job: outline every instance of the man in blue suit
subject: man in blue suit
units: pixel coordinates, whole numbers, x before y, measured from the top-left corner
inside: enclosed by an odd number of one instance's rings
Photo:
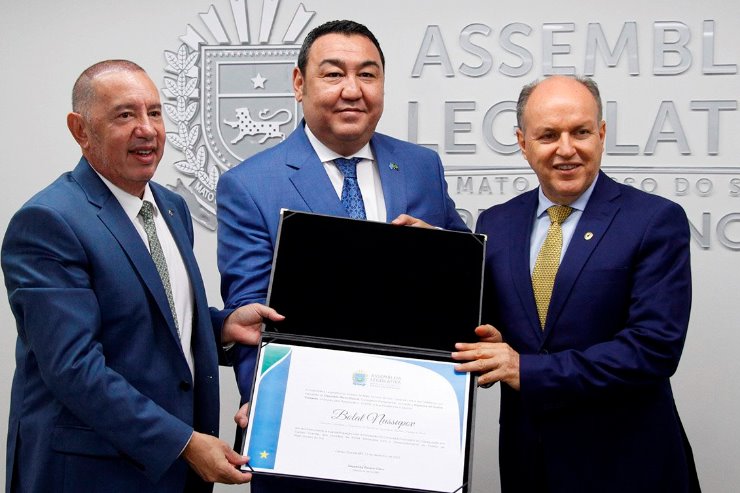
[[[459,370],[480,372],[479,385],[501,382],[500,467],[502,492],[599,493],[699,491],[692,455],[676,409],[669,379],[677,368],[687,332],[691,300],[688,221],[681,207],[670,201],[615,182],[599,170],[606,131],[597,84],[587,78],[553,77],[525,87],[519,97],[517,138],[522,152],[537,175],[541,187],[481,213],[476,231],[488,234],[485,274],[484,319],[492,324],[475,328],[481,342],[457,344],[453,358],[462,361]],[[552,239],[559,236],[551,289],[541,290],[542,260],[550,256]],[[554,211],[565,210],[565,220]]]
[[[226,309],[266,299],[281,208],[347,217],[349,213],[341,201],[345,178],[335,158],[357,158],[356,172],[366,219],[405,225],[417,224],[415,217],[439,228],[467,230],[448,194],[440,158],[431,150],[374,132],[383,110],[385,58],[376,38],[365,26],[351,21],[331,21],[316,28],[307,35],[300,51],[293,79],[295,98],[303,104],[304,120],[284,142],[249,159],[224,174],[218,183],[218,261],[222,279],[222,293]],[[235,368],[244,403],[249,399],[254,372],[255,347],[241,346]],[[247,407],[246,403],[234,418],[242,428],[247,424]],[[273,491],[298,491],[299,484],[280,483]],[[251,488],[256,491],[262,479],[257,477]]]
[[[28,201],[11,220],[2,245],[2,266],[11,307],[17,322],[16,372],[13,380],[8,431],[6,492],[100,492],[175,493],[212,491],[212,481],[243,483],[251,478],[234,467],[247,461],[216,437],[219,427],[218,361],[221,343],[257,341],[262,317],[280,318],[274,311],[255,304],[224,313],[208,308],[204,287],[192,249],[194,231],[184,199],[151,181],[164,149],[165,134],[158,90],[140,66],[128,61],[114,60],[97,63],[82,73],[73,88],[73,112],[67,116],[68,127],[84,154],[78,165]]]

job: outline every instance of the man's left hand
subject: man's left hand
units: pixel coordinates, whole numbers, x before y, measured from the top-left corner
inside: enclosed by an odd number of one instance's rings
[[[506,383],[515,390],[520,390],[520,381],[519,354],[508,345],[502,341],[500,332],[490,325],[484,325],[476,328],[475,332],[479,337],[481,342],[473,343],[455,343],[456,352],[451,353],[452,359],[465,362],[455,366],[455,371],[478,373],[478,386],[488,386],[499,381]]]
[[[433,226],[430,225],[422,220],[406,214],[401,214],[390,222],[391,224],[399,226],[407,226],[425,228],[429,229],[433,229]]]
[[[227,344],[233,342],[248,345],[255,345],[259,343],[261,332],[261,326],[264,319],[268,319],[274,321],[282,321],[285,317],[276,312],[275,310],[259,303],[253,303],[248,305],[242,306],[232,312],[225,320],[222,330],[222,343]]]

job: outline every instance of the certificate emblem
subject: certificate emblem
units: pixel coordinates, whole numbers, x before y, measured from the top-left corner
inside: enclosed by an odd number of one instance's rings
[[[365,386],[367,383],[367,374],[364,372],[360,370],[361,371],[357,371],[353,372],[352,377],[352,381],[353,385]]]

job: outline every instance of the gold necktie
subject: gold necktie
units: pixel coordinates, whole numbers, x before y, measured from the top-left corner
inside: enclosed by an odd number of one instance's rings
[[[561,223],[572,213],[573,209],[567,206],[551,206],[547,211],[551,221],[545,240],[538,254],[532,274],[532,284],[541,326],[544,329],[548,309],[554,284],[554,280],[559,266],[563,240],[562,236]]]

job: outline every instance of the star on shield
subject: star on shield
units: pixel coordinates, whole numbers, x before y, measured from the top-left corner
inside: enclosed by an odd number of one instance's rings
[[[267,79],[263,77],[259,72],[254,78],[250,78],[253,84],[253,88],[255,89],[260,88],[264,89],[265,87],[265,83]]]

